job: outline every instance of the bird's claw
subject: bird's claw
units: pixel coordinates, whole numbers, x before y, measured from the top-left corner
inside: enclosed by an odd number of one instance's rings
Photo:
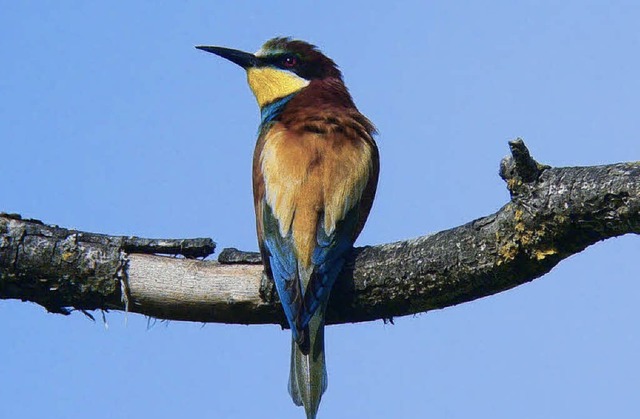
[[[266,302],[273,303],[275,298],[274,297],[275,293],[274,292],[275,288],[273,280],[263,271],[262,274],[259,291],[260,297]]]

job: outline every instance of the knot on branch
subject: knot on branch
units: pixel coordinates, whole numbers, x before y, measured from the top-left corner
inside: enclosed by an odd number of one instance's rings
[[[216,244],[212,239],[208,238],[182,239],[152,239],[130,236],[128,237],[122,237],[122,246],[123,250],[129,253],[158,254],[181,255],[187,258],[204,258],[214,253]]]
[[[260,253],[258,252],[241,251],[236,248],[224,248],[218,257],[218,262],[222,264],[262,264],[262,259]]]
[[[520,194],[524,185],[536,182],[542,172],[551,166],[540,164],[532,158],[529,151],[521,138],[509,142],[510,151],[512,155],[503,159],[500,165],[500,176],[505,181],[512,196]]]

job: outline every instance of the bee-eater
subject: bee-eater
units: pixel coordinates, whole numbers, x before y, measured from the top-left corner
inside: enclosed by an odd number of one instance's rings
[[[289,383],[289,392],[296,406],[304,405],[307,418],[315,418],[321,398],[327,386],[324,350],[324,316],[330,292],[358,235],[362,229],[371,208],[378,180],[379,164],[378,150],[373,138],[375,129],[371,122],[357,109],[343,81],[341,73],[335,63],[311,44],[289,38],[275,38],[267,41],[256,54],[220,47],[200,45],[196,48],[218,55],[246,69],[248,83],[260,106],[261,120],[253,161],[253,188],[258,240],[266,275],[273,279],[293,337]]]

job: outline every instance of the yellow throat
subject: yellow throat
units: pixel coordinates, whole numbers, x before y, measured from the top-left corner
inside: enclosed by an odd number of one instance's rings
[[[247,71],[247,78],[249,85],[255,96],[261,109],[265,105],[272,102],[277,99],[287,96],[300,90],[308,85],[309,81],[295,74],[288,71],[267,67],[260,67],[256,68],[249,68]]]

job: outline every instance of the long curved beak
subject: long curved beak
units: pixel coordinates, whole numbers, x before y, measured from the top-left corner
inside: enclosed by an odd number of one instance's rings
[[[215,54],[232,62],[240,66],[245,69],[258,66],[259,60],[255,55],[245,52],[238,50],[221,47],[213,46],[196,46],[195,48],[208,52]]]

